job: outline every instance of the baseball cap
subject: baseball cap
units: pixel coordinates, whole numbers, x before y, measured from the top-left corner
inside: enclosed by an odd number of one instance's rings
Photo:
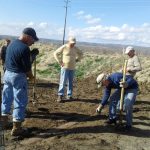
[[[76,43],[76,38],[74,37],[69,37],[69,41],[68,39],[69,43]]]
[[[23,32],[25,34],[30,36],[36,41],[40,40],[39,39],[36,34],[35,30],[32,28],[28,27],[24,29]]]
[[[102,85],[102,81],[106,79],[106,74],[102,73],[99,75],[98,76],[96,79],[97,85],[98,83],[98,87],[99,89]]]
[[[135,50],[134,49],[132,46],[128,46],[125,51],[125,54],[128,54],[131,50]]]
[[[106,75],[103,73],[102,73],[99,75],[98,76],[96,80],[96,81],[98,84],[101,83],[105,78],[106,80]]]

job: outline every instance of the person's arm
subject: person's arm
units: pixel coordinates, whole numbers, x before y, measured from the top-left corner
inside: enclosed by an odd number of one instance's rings
[[[102,100],[98,107],[97,107],[96,111],[97,113],[101,113],[102,110],[107,103],[110,96],[111,90],[111,88],[105,88]]]
[[[22,54],[22,65],[24,69],[23,69],[25,72],[27,77],[31,80],[35,79],[34,78],[33,74],[32,73],[31,67],[30,54],[30,49],[28,48],[24,50]]]
[[[76,47],[77,54],[76,59],[77,62],[81,60],[83,56],[83,55],[82,51],[78,48]]]
[[[31,70],[27,72],[26,71],[26,75],[29,79],[29,80],[33,81],[34,79],[34,77]]]
[[[62,66],[63,62],[62,63],[62,58],[60,61],[59,55],[63,53],[63,48],[64,50],[65,45],[62,46],[55,51],[54,53],[54,57],[57,62]]]
[[[131,67],[127,68],[127,71],[130,72],[137,72],[142,70],[142,69],[139,58],[136,56],[134,59],[134,67]]]
[[[111,90],[111,88],[105,88],[102,99],[101,104],[103,107],[106,105],[110,96]]]

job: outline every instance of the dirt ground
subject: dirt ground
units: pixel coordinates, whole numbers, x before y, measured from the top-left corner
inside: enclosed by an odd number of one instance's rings
[[[98,106],[99,100],[102,96],[102,91],[98,89],[95,83],[95,77],[92,77],[85,80],[79,81],[74,84],[74,100],[70,101],[64,100],[64,103],[56,103],[57,96],[58,84],[45,81],[38,81],[36,91],[36,103],[33,107],[32,101],[33,97],[32,84],[30,84],[29,89],[29,103],[27,111],[26,119],[23,126],[29,128],[29,133],[27,136],[23,137],[14,138],[10,136],[10,130],[5,131],[5,138],[6,150],[72,150],[136,150],[150,150],[150,95],[142,93],[138,95],[137,100],[134,106],[134,110],[133,129],[128,132],[121,130],[116,129],[113,125],[108,125],[104,122],[108,119],[108,106],[106,106],[101,115],[97,115],[95,112],[96,107]]]

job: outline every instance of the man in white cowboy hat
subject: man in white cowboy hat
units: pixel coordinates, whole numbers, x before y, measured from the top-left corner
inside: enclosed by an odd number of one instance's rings
[[[97,83],[98,83],[105,88],[102,100],[99,106],[97,107],[96,112],[101,112],[101,111],[108,101],[108,100],[110,96],[109,113],[109,119],[107,123],[110,124],[114,123],[115,125],[116,123],[116,109],[117,103],[120,99],[121,91],[121,87],[124,87],[125,89],[124,100],[126,116],[126,123],[127,121],[125,128],[128,130],[130,130],[132,126],[132,115],[133,105],[135,101],[138,89],[138,85],[136,81],[133,77],[132,75],[126,75],[126,80],[124,83],[122,82],[123,74],[121,73],[114,73],[108,76],[107,76],[103,73],[104,74],[100,74],[97,78]],[[111,96],[111,89],[115,89],[114,93]]]
[[[77,61],[79,61],[82,57],[82,51],[75,47],[76,41],[77,40],[73,37],[69,37],[68,42],[69,43],[65,44],[59,48],[54,52],[54,57],[61,67],[60,81],[59,85],[58,96],[57,102],[62,102],[64,95],[64,89],[67,81],[67,99],[70,100],[72,99],[73,85],[73,81],[75,69],[75,65]],[[60,56],[62,57],[59,57]]]
[[[136,72],[143,70],[142,69],[139,58],[138,57],[135,53],[135,49],[131,46],[127,46],[129,47],[126,47],[125,52],[125,54],[129,56],[129,57],[127,65],[127,74],[129,74],[133,76],[135,76]]]

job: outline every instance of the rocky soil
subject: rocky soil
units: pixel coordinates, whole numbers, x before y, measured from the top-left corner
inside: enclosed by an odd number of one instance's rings
[[[102,113],[98,115],[94,112],[99,103],[102,96],[102,89],[97,89],[97,85],[95,83],[95,77],[91,77],[83,80],[78,80],[74,85],[74,100],[70,101],[64,100],[64,103],[56,103],[57,95],[58,85],[59,84],[45,81],[38,81],[36,89],[36,102],[33,106],[32,99],[33,101],[33,87],[30,83],[29,90],[29,102],[27,110],[27,114],[26,119],[23,125],[24,127],[28,128],[29,132],[25,137],[19,137],[15,138],[10,136],[10,130],[5,131],[5,140],[6,150],[70,150],[111,150],[148,150],[150,147],[150,95],[148,92],[144,95],[144,91],[140,91],[136,102],[134,106],[134,121],[133,128],[130,132],[126,132],[121,128],[117,129],[112,125],[107,125],[106,121],[108,118],[108,106],[106,106]]]

